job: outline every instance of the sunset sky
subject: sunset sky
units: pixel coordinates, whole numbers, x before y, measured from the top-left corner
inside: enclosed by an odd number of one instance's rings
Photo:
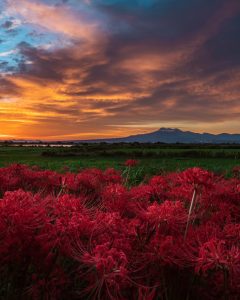
[[[218,133],[223,132],[240,133],[240,0],[0,0],[0,139],[81,139],[126,136],[132,134],[148,132],[164,127],[175,127],[185,130]]]

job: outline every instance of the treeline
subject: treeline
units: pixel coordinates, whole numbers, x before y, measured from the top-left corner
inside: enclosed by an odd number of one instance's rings
[[[240,159],[240,151],[229,151],[223,150],[219,151],[203,150],[195,150],[193,149],[181,151],[176,150],[166,151],[149,151],[145,149],[141,150],[134,150],[130,151],[114,149],[110,150],[90,149],[87,150],[83,148],[80,152],[80,149],[73,151],[73,149],[52,149],[50,150],[46,150],[42,152],[42,156],[49,157],[91,157],[95,156],[110,157],[121,157],[126,158],[130,157],[139,159],[142,158],[206,158],[211,158],[234,159]]]
[[[113,143],[111,144],[103,142],[101,143],[88,143],[76,144],[71,147],[71,149],[83,149],[81,148],[88,149],[104,150],[113,149],[134,149],[132,148],[141,149],[198,149],[231,149],[235,149],[239,151],[240,151],[240,144],[190,144],[180,143],[168,144],[159,142],[155,143],[141,143],[137,142],[129,143]]]
[[[165,149],[197,149],[208,150],[206,149],[213,150],[213,149],[220,150],[218,149],[224,150],[229,149],[236,150],[240,151],[240,144],[232,143],[234,144],[188,144],[182,143],[168,144],[159,142],[155,143],[141,143],[137,142],[129,143],[108,143],[104,142],[98,143],[70,143],[58,142],[52,143],[36,142],[26,143],[22,142],[4,141],[0,141],[0,147],[11,147],[24,146],[33,147],[44,146],[47,148],[70,148],[73,152],[80,149],[91,150],[97,150],[120,149],[160,149],[158,150]]]

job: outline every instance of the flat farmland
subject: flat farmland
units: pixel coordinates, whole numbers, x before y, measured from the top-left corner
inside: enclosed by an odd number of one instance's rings
[[[67,167],[71,172],[76,172],[81,169],[90,168],[96,168],[105,169],[111,167],[120,170],[124,169],[124,161],[127,159],[136,159],[139,163],[137,168],[138,172],[139,180],[145,176],[149,176],[174,171],[181,171],[191,167],[201,167],[219,174],[223,174],[230,177],[234,167],[240,165],[240,145],[176,145],[154,144],[108,144],[103,143],[99,144],[81,144],[76,146],[66,147],[57,145],[59,147],[49,145],[44,147],[34,146],[0,146],[0,166],[6,166],[15,163],[25,164],[31,166],[36,165],[43,169],[47,169],[59,171],[64,171]]]

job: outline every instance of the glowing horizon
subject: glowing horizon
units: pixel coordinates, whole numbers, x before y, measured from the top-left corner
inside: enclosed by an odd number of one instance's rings
[[[240,133],[240,43],[237,39],[240,33],[240,2],[236,0],[220,0],[211,2],[204,0],[184,0],[180,3],[176,0],[89,0],[3,0],[0,4],[0,139],[29,139],[52,140],[109,138],[150,132],[163,127],[172,127],[187,131],[216,133]]]

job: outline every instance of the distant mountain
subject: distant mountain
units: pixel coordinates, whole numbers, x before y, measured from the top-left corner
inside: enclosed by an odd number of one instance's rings
[[[146,143],[154,143],[158,142],[165,143],[195,143],[193,144],[204,143],[220,144],[225,143],[240,143],[240,134],[230,134],[224,133],[215,135],[208,133],[196,133],[189,131],[182,131],[178,129],[174,128],[160,128],[160,129],[151,133],[135,135],[130,136],[122,138],[100,139],[93,140],[89,140],[73,141],[75,143],[85,142],[92,143],[100,142],[115,143],[124,142],[129,143],[133,142]]]
[[[54,145],[67,145],[85,143],[98,143],[102,142],[111,143],[131,143],[135,142],[142,143],[167,143],[172,144],[176,143],[197,144],[240,144],[240,134],[230,134],[224,133],[215,135],[208,133],[196,133],[189,131],[181,131],[180,129],[172,128],[161,128],[158,130],[150,133],[134,135],[126,137],[120,138],[101,139],[87,140],[78,140],[56,141],[51,141],[29,140],[9,140],[4,142],[11,144],[28,144],[45,145],[46,143]],[[5,141],[0,141],[2,143]]]

